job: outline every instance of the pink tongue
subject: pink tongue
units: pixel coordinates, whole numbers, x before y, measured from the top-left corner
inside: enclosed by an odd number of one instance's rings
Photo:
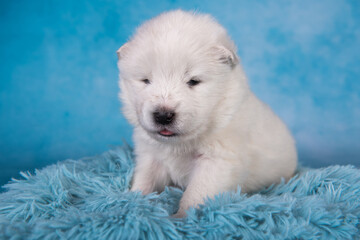
[[[168,136],[175,134],[174,133],[165,129],[165,130],[160,131],[160,134]]]

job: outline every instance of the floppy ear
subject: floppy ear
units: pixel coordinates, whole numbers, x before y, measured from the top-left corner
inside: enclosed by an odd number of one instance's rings
[[[233,67],[239,63],[239,59],[238,58],[234,52],[225,47],[220,45],[213,48],[217,57],[218,61],[222,63],[227,64],[232,67]]]
[[[116,52],[118,57],[118,60],[120,60],[123,55],[123,53],[127,47],[128,45],[128,43],[123,44]]]

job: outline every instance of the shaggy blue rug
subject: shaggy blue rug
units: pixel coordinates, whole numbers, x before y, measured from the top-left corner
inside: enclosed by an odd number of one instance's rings
[[[289,182],[270,187],[257,194],[249,195],[241,194],[240,190],[219,195],[214,199],[209,199],[198,209],[190,209],[185,219],[175,219],[168,216],[176,212],[182,191],[175,188],[167,188],[163,193],[144,196],[138,193],[128,191],[134,167],[132,151],[129,147],[118,147],[99,156],[76,160],[68,160],[31,173],[22,173],[23,180],[15,180],[4,186],[8,190],[0,195],[0,239],[360,239],[360,170],[351,166],[335,166],[319,169],[302,169]]]

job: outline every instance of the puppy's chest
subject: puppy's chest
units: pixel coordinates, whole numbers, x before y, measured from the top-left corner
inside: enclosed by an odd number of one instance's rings
[[[194,152],[178,152],[170,151],[166,149],[161,150],[157,153],[157,159],[160,161],[166,170],[174,184],[183,188],[185,188],[188,184],[190,176],[195,167],[197,159],[198,154]]]

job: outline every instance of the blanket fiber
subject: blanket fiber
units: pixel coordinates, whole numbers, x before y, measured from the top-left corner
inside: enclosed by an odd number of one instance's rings
[[[332,166],[320,169],[301,169],[289,182],[276,185],[252,195],[244,194],[239,190],[218,195],[213,199],[206,199],[205,204],[196,209],[190,209],[185,219],[175,219],[168,216],[176,212],[183,191],[175,188],[168,188],[162,193],[143,196],[138,192],[129,192],[134,165],[132,151],[129,147],[123,146],[106,152],[102,155],[78,160],[68,160],[31,173],[22,173],[23,180],[13,180],[5,186],[6,191],[0,195],[0,239],[222,239],[360,239],[360,170],[352,166]]]

